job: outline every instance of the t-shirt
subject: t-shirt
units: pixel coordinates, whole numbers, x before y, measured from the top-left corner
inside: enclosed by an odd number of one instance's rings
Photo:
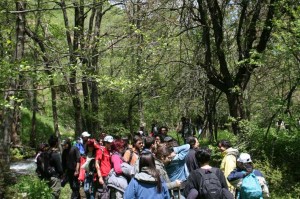
[[[109,151],[105,147],[101,146],[101,148],[97,150],[96,155],[96,160],[100,161],[100,170],[102,177],[104,177],[108,176],[109,173],[111,169],[111,156]]]

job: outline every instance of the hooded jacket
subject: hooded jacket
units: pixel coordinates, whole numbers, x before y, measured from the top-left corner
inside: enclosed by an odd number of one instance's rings
[[[155,162],[156,168],[159,172],[160,175],[166,183],[168,189],[173,189],[178,187],[176,181],[171,182],[169,178],[163,163],[160,160],[156,159],[155,158]]]
[[[233,187],[227,179],[228,175],[236,168],[236,160],[239,153],[239,151],[238,150],[231,147],[227,149],[222,153],[222,155],[223,157],[220,168],[224,173],[229,190],[232,192],[234,191],[234,185]]]
[[[160,193],[158,193],[157,188],[157,183],[156,179],[149,174],[148,175],[147,169],[146,167],[141,169],[143,170],[135,175],[131,180],[125,191],[124,195],[124,199],[169,199],[170,197],[166,184],[162,179],[162,189]]]

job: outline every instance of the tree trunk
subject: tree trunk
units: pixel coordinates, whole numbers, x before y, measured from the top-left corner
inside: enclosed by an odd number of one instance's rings
[[[239,123],[241,120],[246,118],[246,117],[243,105],[243,98],[241,94],[229,92],[225,94],[226,95],[230,113],[230,116],[233,117],[232,126],[233,131],[236,136],[240,131]]]
[[[19,63],[23,57],[24,55],[25,34],[25,22],[26,24],[25,17],[25,13],[19,13],[17,14],[16,27],[16,45],[14,57],[14,60],[17,66]],[[20,123],[21,117],[20,102],[16,102],[14,103],[13,118],[11,126],[11,142],[16,145],[18,145],[21,143],[20,136]],[[16,9],[17,11],[21,11],[26,9],[26,3],[21,1],[17,1],[16,4]],[[23,75],[19,74],[19,78],[20,79],[16,78],[14,87],[15,89],[19,89],[23,86],[19,83],[24,81],[22,81],[22,76]],[[17,98],[21,97],[20,93],[16,93]]]
[[[66,37],[68,45],[69,55],[70,72],[70,76],[69,80],[70,82],[69,86],[73,104],[74,110],[75,133],[75,136],[80,136],[83,130],[82,127],[81,100],[80,102],[79,93],[77,89],[77,73],[76,68],[73,67],[77,65],[76,54],[78,50],[80,38],[80,34],[79,34],[83,27],[78,25],[80,24],[79,20],[81,19],[80,14],[81,13],[77,11],[82,7],[75,2],[74,1],[75,17],[75,29],[74,33],[73,42],[72,41],[71,31],[70,33],[71,28],[69,24],[69,20],[66,8],[65,0],[61,0],[61,1],[60,5],[63,13],[64,21],[66,32]]]
[[[31,38],[38,44],[43,54],[41,55],[45,65],[45,70],[50,79],[49,78],[49,82],[51,93],[52,112],[52,115],[55,135],[60,138],[60,133],[58,123],[57,102],[56,104],[56,100],[57,98],[56,95],[56,91],[54,86],[53,71],[51,67],[49,65],[49,61],[47,55],[46,49],[42,39],[38,37],[38,35],[32,32],[30,29],[26,28],[25,33]]]

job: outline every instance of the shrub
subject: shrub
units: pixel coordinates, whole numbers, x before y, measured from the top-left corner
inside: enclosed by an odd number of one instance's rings
[[[52,199],[51,190],[48,186],[46,182],[41,180],[34,176],[21,176],[18,180],[17,184],[9,188],[8,193],[7,193],[5,198],[9,198],[7,199],[14,198],[21,199],[25,198],[32,199]]]

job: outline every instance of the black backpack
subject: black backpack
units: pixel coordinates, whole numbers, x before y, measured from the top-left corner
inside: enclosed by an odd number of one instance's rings
[[[53,166],[52,159],[52,151],[44,151],[46,152],[42,152],[37,158],[37,167],[36,171],[38,175],[41,179],[49,179],[56,174],[55,167]]]
[[[210,169],[212,170],[208,170],[198,169],[201,175],[201,181],[199,193],[200,198],[211,199],[222,199],[223,197],[223,195],[221,183],[219,179],[215,174],[216,170],[215,168]]]

